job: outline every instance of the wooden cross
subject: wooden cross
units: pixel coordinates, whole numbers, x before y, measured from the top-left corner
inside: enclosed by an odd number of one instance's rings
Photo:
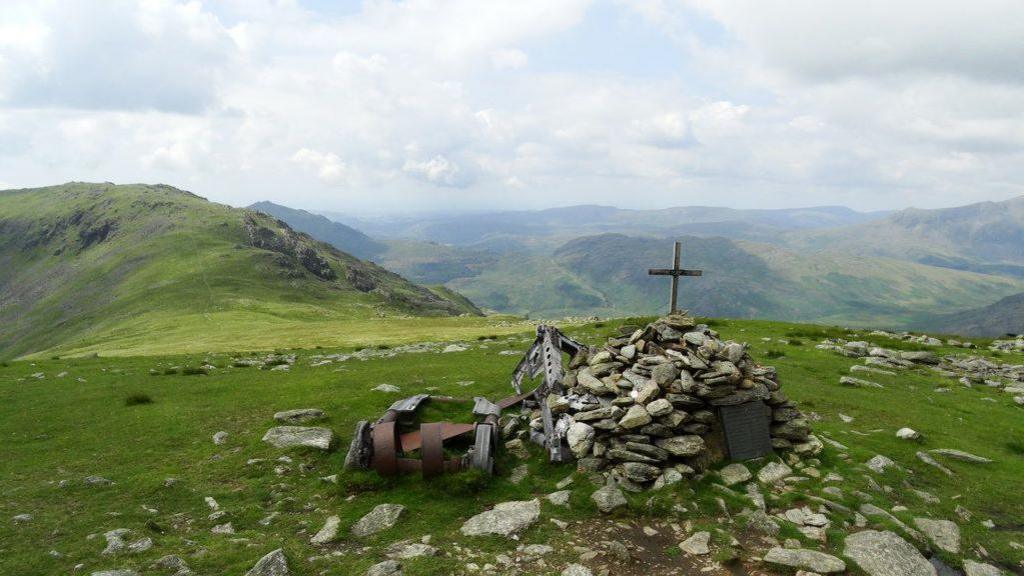
[[[702,270],[689,270],[680,268],[680,242],[676,241],[674,244],[674,251],[673,268],[669,269],[649,269],[648,274],[654,276],[671,276],[670,308],[669,313],[677,312],[677,298],[678,278],[681,276],[702,276]]]

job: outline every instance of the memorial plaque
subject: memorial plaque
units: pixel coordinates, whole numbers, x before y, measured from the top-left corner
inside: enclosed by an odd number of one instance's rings
[[[745,460],[760,457],[771,452],[770,421],[768,410],[763,401],[756,401],[733,406],[723,406],[718,409],[723,427],[729,458],[733,460]]]

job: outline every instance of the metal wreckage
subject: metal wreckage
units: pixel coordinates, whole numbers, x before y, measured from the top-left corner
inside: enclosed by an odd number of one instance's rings
[[[416,426],[416,413],[427,401],[444,402],[452,398],[420,394],[394,402],[377,421],[359,421],[345,461],[346,470],[373,470],[382,475],[419,472],[426,478],[474,467],[491,475],[499,433],[498,424],[502,411],[521,404],[524,410],[541,409],[543,430],[531,430],[530,440],[548,450],[550,462],[561,463],[573,460],[566,441],[566,433],[571,422],[564,417],[556,420],[545,400],[550,393],[563,394],[563,352],[574,358],[587,351],[587,346],[566,336],[553,326],[539,325],[535,340],[513,372],[511,382],[516,394],[493,403],[485,397],[475,397],[472,411],[476,423],[424,422]],[[444,442],[473,432],[473,443],[462,456],[445,457]],[[532,379],[542,374],[541,382],[534,390],[523,393],[522,386],[524,377]],[[407,456],[418,450],[420,459]]]

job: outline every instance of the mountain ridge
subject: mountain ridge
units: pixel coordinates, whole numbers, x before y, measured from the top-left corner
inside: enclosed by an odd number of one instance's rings
[[[480,312],[408,281],[394,273],[354,257],[293,230],[282,221],[260,213],[213,203],[193,194],[165,185],[128,185],[73,183],[43,188],[0,192],[0,336],[0,355],[15,356],[85,340],[193,325],[198,330],[245,331],[245,323],[312,317],[353,317],[380,314],[449,315]]]

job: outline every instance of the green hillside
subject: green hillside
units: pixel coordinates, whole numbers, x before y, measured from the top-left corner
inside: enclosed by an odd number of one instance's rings
[[[0,356],[12,357],[48,349],[55,353],[81,352],[101,343],[107,349],[122,347],[125,352],[198,346],[255,345],[304,325],[307,332],[322,321],[346,322],[388,316],[449,316],[480,313],[464,299],[452,300],[290,229],[286,224],[261,214],[212,203],[192,194],[167,186],[73,183],[49,188],[0,191]]]

